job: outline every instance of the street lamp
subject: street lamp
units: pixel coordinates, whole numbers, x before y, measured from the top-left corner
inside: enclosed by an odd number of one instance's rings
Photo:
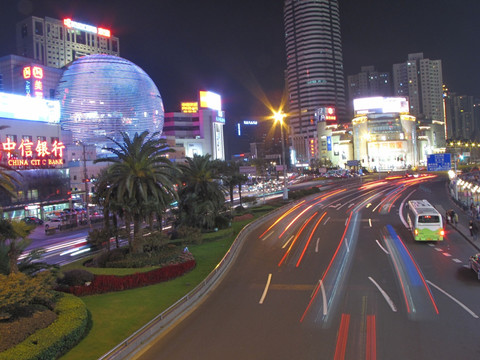
[[[89,182],[88,178],[86,162],[86,145],[81,141],[77,141],[77,145],[81,145],[83,149],[83,165],[84,179],[83,179],[85,186],[85,205],[87,221],[87,225],[91,228],[92,227],[90,218],[89,209],[89,198],[88,200],[89,194],[89,189],[88,182]]]
[[[281,134],[282,152],[282,156],[283,174],[284,178],[283,185],[283,200],[288,200],[287,178],[287,168],[286,164],[284,139],[283,124],[283,120],[286,116],[286,114],[281,111],[276,111],[278,112],[274,112],[273,117],[275,121],[280,123]]]

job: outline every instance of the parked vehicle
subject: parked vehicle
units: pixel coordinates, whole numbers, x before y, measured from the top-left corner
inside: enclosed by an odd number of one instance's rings
[[[22,219],[25,223],[29,224],[40,225],[42,225],[44,223],[42,219],[32,216],[28,216]]]
[[[51,230],[57,230],[55,229],[61,230],[63,224],[62,219],[58,218],[51,218],[45,222],[45,231],[46,233]]]
[[[477,273],[477,277],[480,281],[480,253],[477,253],[469,258],[469,260],[470,268],[476,272]]]

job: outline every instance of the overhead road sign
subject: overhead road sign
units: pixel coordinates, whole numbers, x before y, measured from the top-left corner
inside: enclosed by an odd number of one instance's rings
[[[432,154],[427,156],[427,170],[430,171],[446,171],[451,170],[451,154],[449,153],[445,153],[443,154]]]

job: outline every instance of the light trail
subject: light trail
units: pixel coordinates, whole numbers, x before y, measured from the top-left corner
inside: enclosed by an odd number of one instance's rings
[[[335,351],[334,360],[344,360],[345,358],[347,344],[348,334],[350,319],[350,314],[342,314],[340,326],[338,333],[336,346]]]
[[[291,250],[294,245],[305,228],[308,224],[313,218],[313,217],[317,215],[318,212],[315,212],[304,224],[291,243],[289,247],[282,258],[278,265],[280,267],[287,257]]]
[[[275,226],[275,225],[289,214],[292,212],[302,204],[306,201],[302,200],[301,202],[296,205],[286,212],[275,221],[265,232],[261,234],[259,238],[261,239],[267,232]]]
[[[263,303],[265,299],[271,282],[272,275],[271,272],[268,276],[266,285],[263,292],[262,296],[259,302],[259,304],[263,304]]]
[[[319,218],[314,227],[312,231],[302,252],[297,262],[296,267],[299,267],[307,248],[308,247],[313,236],[319,224],[325,216],[326,214],[326,212],[324,212],[322,216]]]
[[[280,234],[278,238],[281,238],[284,234],[296,221],[301,216],[307,211],[311,208],[312,208],[314,204],[312,204],[305,209],[292,220],[287,226],[284,231]]]

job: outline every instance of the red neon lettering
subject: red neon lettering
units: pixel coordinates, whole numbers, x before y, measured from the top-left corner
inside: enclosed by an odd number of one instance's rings
[[[38,80],[35,80],[34,83],[34,90],[38,90],[43,91],[43,85],[42,81]]]
[[[33,142],[32,142],[28,140],[22,139],[22,141],[18,148],[21,150],[21,155],[24,157],[32,157],[33,153]]]
[[[35,66],[34,66],[32,70],[33,74],[33,77],[37,79],[43,79],[43,69],[41,67]]]
[[[24,79],[29,79],[31,76],[31,68],[29,67],[24,67],[23,70],[23,75]]]
[[[70,18],[66,18],[65,20],[64,18],[64,25],[68,27],[69,28],[73,27],[72,26],[72,20]]]
[[[9,138],[7,138],[7,142],[2,143],[3,149],[4,150],[8,152],[9,152],[13,151],[16,147],[16,143],[11,141],[11,139]]]
[[[42,141],[38,140],[36,148],[37,155],[40,157],[44,157],[51,154],[48,150],[46,141]]]
[[[101,28],[97,28],[97,31],[98,35],[104,36],[106,37],[110,37],[111,35],[111,34],[110,30]]]
[[[52,146],[52,150],[53,154],[57,157],[63,157],[63,150],[65,147],[66,146],[62,143],[64,142],[58,142],[56,139]]]

